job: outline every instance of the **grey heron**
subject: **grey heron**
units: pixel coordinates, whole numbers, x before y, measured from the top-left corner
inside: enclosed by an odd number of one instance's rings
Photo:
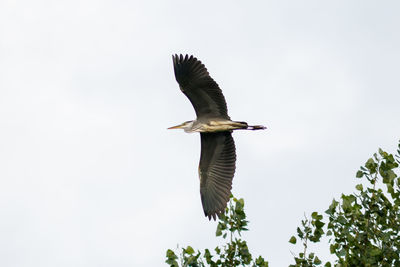
[[[194,108],[197,116],[196,120],[187,121],[179,125],[168,128],[169,129],[182,129],[188,133],[199,132],[201,137],[201,150],[200,161],[198,170],[200,179],[200,193],[204,214],[211,220],[223,213],[230,198],[232,186],[232,181],[236,166],[236,159],[235,144],[231,134],[233,130],[257,130],[266,129],[266,127],[259,125],[250,126],[246,122],[236,121],[232,121],[228,115],[226,102],[221,90],[218,85],[210,76],[205,66],[195,56],[172,55],[175,76],[181,91],[188,97]]]

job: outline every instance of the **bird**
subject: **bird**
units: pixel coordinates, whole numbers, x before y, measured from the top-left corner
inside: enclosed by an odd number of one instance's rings
[[[238,121],[232,121],[228,114],[226,100],[220,88],[210,75],[204,64],[194,56],[186,54],[185,56],[176,54],[172,56],[175,77],[181,90],[193,105],[197,118],[169,128],[167,129],[182,129],[187,133],[200,133],[201,145],[201,152],[198,170],[200,181],[200,194],[204,215],[210,220],[216,220],[225,210],[231,195],[232,183],[236,167],[236,152],[235,143],[232,136],[232,130],[262,130],[267,128],[261,125],[250,126],[246,122]]]

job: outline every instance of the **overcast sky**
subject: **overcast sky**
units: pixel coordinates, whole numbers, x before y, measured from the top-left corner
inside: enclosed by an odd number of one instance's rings
[[[326,210],[333,198],[353,191],[356,171],[379,147],[394,153],[400,134],[400,5],[398,1],[187,1],[104,1],[100,0],[36,1],[0,0],[0,265],[9,267],[98,266],[163,266],[167,249],[191,244],[196,249],[213,248],[223,241],[215,238],[216,223],[204,218],[200,200],[197,168],[200,152],[199,135],[165,130],[170,126],[196,118],[191,104],[180,91],[174,77],[171,55],[175,53],[190,53],[200,59],[223,90],[231,119],[268,126],[266,131],[234,133],[237,150],[237,169],[233,182],[233,194],[245,199],[250,231],[243,235],[255,256],[262,255],[273,266],[286,266],[294,261],[290,251],[297,252],[288,242],[306,213]],[[329,253],[317,248],[324,260]]]

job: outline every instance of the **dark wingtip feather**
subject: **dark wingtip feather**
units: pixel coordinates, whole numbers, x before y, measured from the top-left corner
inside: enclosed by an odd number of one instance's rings
[[[226,204],[225,206],[222,210],[218,211],[215,211],[210,213],[204,212],[205,216],[208,217],[209,220],[213,219],[214,221],[218,218],[219,218],[221,214],[223,214],[224,211],[226,207]]]
[[[209,72],[205,66],[202,62],[192,55],[186,54],[184,55],[182,54],[177,55],[176,53],[173,57],[173,61],[175,77],[180,86],[184,87],[188,85],[188,83],[194,83],[198,82],[209,83],[206,85],[218,88],[220,90],[218,86],[213,79],[209,76]],[[223,100],[223,105],[227,106],[226,105],[225,100]]]

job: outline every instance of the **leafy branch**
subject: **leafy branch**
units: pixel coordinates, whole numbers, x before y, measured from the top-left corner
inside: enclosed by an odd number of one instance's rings
[[[222,246],[218,246],[214,249],[215,255],[209,249],[205,249],[203,253],[198,250],[197,252],[190,246],[181,249],[178,257],[173,250],[168,249],[166,255],[167,258],[166,263],[173,267],[186,266],[200,267],[207,266],[215,267],[218,266],[251,266],[268,267],[268,263],[263,257],[253,258],[250,252],[246,241],[241,238],[241,231],[247,231],[248,222],[246,219],[246,215],[244,211],[244,199],[237,199],[232,196],[224,213],[220,216],[216,231],[216,236],[221,237],[226,240],[229,234],[229,242]]]
[[[355,186],[356,192],[348,195],[342,194],[339,202],[334,199],[329,207],[325,212],[328,220],[324,231],[323,216],[315,212],[311,216],[313,220],[302,220],[302,227],[297,229],[297,234],[303,243],[304,251],[295,257],[295,264],[290,266],[316,266],[322,263],[313,253],[306,255],[307,247],[307,241],[320,242],[320,238],[326,231],[326,236],[329,237],[330,252],[337,257],[334,263],[326,262],[324,266],[400,266],[400,179],[397,173],[400,161],[400,143],[395,156],[380,149],[360,169],[356,174],[356,178],[364,178],[363,182]],[[297,238],[293,236],[288,242],[295,244]]]

